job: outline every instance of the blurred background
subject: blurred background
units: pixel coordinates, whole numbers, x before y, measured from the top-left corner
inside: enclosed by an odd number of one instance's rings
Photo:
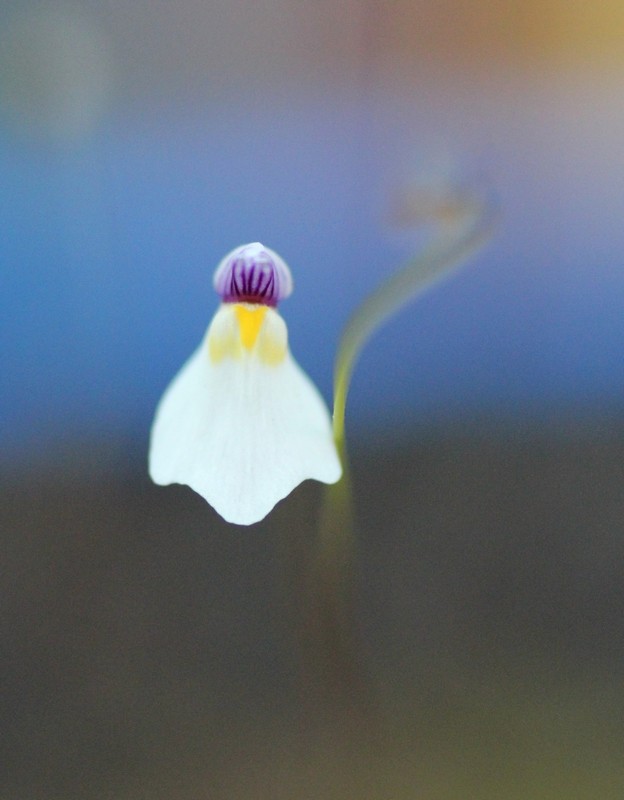
[[[621,353],[624,330],[624,3],[415,1],[243,0],[36,3],[4,0],[0,12],[0,521],[2,540],[0,616],[0,796],[8,798],[433,798],[621,798],[624,794],[624,369]],[[353,646],[374,711],[374,741],[361,742],[352,709],[305,679],[309,649],[302,645],[302,581],[314,536],[321,490],[304,484],[256,529],[230,528],[190,489],[151,487],[145,473],[147,439],[155,405],[169,380],[200,339],[216,306],[211,274],[221,257],[238,244],[258,240],[280,252],[293,270],[297,290],[282,307],[294,354],[330,400],[334,348],[347,317],[365,295],[416,251],[424,238],[404,225],[400,199],[421,183],[434,186],[457,179],[494,191],[502,219],[493,240],[467,267],[387,324],[366,350],[354,376],[347,414],[359,534],[354,569]]]

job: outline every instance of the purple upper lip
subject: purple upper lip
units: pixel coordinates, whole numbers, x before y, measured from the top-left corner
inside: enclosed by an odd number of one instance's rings
[[[253,243],[235,249],[222,260],[215,273],[214,284],[216,290],[224,302],[242,302],[257,303],[274,307],[292,291],[292,280],[288,267],[278,255],[259,243]]]

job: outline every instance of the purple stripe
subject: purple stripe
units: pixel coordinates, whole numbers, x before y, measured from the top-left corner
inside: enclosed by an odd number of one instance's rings
[[[275,307],[279,301],[290,294],[292,282],[288,268],[276,253],[266,250],[258,242],[235,250],[221,262],[215,275],[215,287],[225,302],[240,302],[259,303]]]

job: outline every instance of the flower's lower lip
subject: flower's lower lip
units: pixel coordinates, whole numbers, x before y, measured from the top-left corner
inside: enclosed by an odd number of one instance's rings
[[[152,430],[150,449],[150,475],[158,484],[185,483],[199,493],[227,520],[235,524],[249,525],[262,519],[274,505],[304,480],[309,478],[331,483],[341,478],[341,464],[333,439],[329,414],[318,391],[289,354],[286,324],[276,310],[258,304],[230,303],[219,307],[202,343],[169,386],[159,405]]]

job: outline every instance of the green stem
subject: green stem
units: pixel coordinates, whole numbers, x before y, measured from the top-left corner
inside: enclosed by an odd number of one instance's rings
[[[344,455],[345,411],[348,391],[355,364],[364,346],[373,333],[398,311],[435,282],[448,274],[479,249],[489,236],[492,228],[492,217],[488,204],[482,198],[471,196],[458,196],[454,201],[450,216],[447,208],[429,245],[414,259],[393,275],[367,298],[355,311],[348,322],[341,338],[335,364],[333,426],[334,437],[340,452]]]
[[[389,278],[362,303],[351,317],[342,336],[335,364],[333,432],[343,467],[343,477],[338,483],[325,487],[324,500],[319,521],[318,537],[311,557],[307,597],[308,665],[317,676],[320,695],[342,720],[350,720],[353,725],[351,733],[371,743],[379,731],[374,693],[361,655],[353,622],[353,571],[355,542],[351,487],[344,428],[345,408],[350,380],[359,354],[371,335],[388,319],[412,299],[475,252],[488,236],[491,226],[487,204],[476,197],[453,195],[449,204],[447,194],[445,206],[429,207],[430,222],[438,222],[431,241],[421,254]]]

